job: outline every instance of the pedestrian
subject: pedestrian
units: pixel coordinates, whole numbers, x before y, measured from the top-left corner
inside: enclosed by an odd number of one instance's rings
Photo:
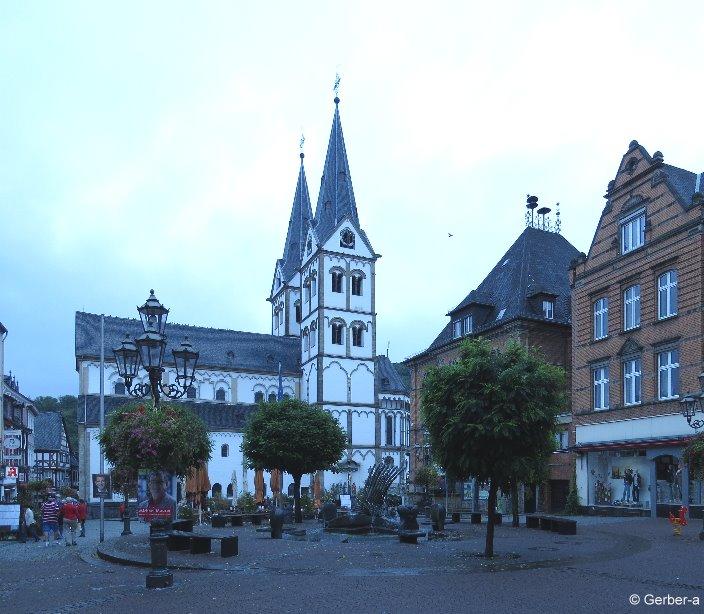
[[[67,526],[67,530],[65,534],[65,540],[66,546],[76,545],[76,531],[78,526],[79,510],[76,500],[72,498],[67,498],[64,503],[63,507],[62,507],[64,519]],[[69,531],[71,535],[71,543],[69,543]]]
[[[80,537],[85,537],[85,522],[87,518],[87,504],[85,500],[81,498],[78,505],[79,516],[79,520],[81,529]]]
[[[63,501],[59,499],[58,501],[59,507],[59,512],[57,521],[58,525],[59,540],[63,539],[64,531],[64,522],[63,505]]]
[[[50,494],[49,497],[42,507],[42,520],[43,530],[46,540],[46,546],[49,546],[50,540],[55,539],[58,534],[58,525],[59,505],[54,494]]]
[[[29,505],[25,510],[25,524],[27,532],[28,537],[33,537],[36,543],[39,541],[35,519],[34,513],[31,507]]]

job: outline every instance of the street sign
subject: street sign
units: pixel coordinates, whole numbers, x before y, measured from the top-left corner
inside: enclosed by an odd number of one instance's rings
[[[11,466],[6,468],[6,478],[18,478],[18,468],[16,467]]]

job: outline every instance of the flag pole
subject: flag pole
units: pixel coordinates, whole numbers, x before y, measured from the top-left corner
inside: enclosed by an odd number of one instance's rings
[[[104,428],[104,315],[101,314],[100,327],[100,413],[99,420],[100,434],[102,435]],[[104,542],[104,497],[100,495],[100,542]],[[100,474],[104,474],[104,450],[101,442],[100,449]]]

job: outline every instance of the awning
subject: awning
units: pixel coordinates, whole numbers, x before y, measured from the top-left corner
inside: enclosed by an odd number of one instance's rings
[[[579,443],[569,448],[570,451],[579,452],[598,451],[624,449],[638,449],[685,445],[694,439],[695,435],[687,435],[685,436],[669,436],[654,438],[645,438],[625,440]]]

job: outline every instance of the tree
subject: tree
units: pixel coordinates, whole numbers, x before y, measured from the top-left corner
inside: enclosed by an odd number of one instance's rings
[[[150,402],[138,402],[121,407],[111,414],[107,425],[100,438],[106,459],[121,471],[138,473],[140,469],[151,471],[164,471],[180,477],[185,476],[189,468],[194,467],[210,459],[212,445],[205,426],[198,416],[185,406],[178,404],[162,404],[157,408]]]
[[[576,480],[576,470],[573,470],[572,476],[564,510],[566,514],[573,515],[579,514],[581,505],[581,501],[578,492]]]
[[[276,469],[287,472],[292,475],[294,483],[295,522],[302,523],[302,517],[300,502],[300,483],[303,475],[330,468],[339,461],[347,445],[347,438],[336,419],[325,410],[295,399],[285,399],[274,402],[262,403],[247,423],[243,435],[242,451],[249,461],[251,467],[270,471]]]
[[[428,372],[423,385],[421,408],[436,461],[454,476],[466,479],[471,476],[490,483],[488,504],[489,514],[484,555],[493,557],[494,518],[498,488],[509,490],[512,483],[534,481],[545,473],[549,456],[554,449],[554,434],[556,430],[556,416],[564,409],[564,370],[547,363],[533,350],[527,349],[515,341],[510,341],[503,350],[495,349],[484,339],[465,341],[461,347],[460,359],[454,364],[433,368]]]

